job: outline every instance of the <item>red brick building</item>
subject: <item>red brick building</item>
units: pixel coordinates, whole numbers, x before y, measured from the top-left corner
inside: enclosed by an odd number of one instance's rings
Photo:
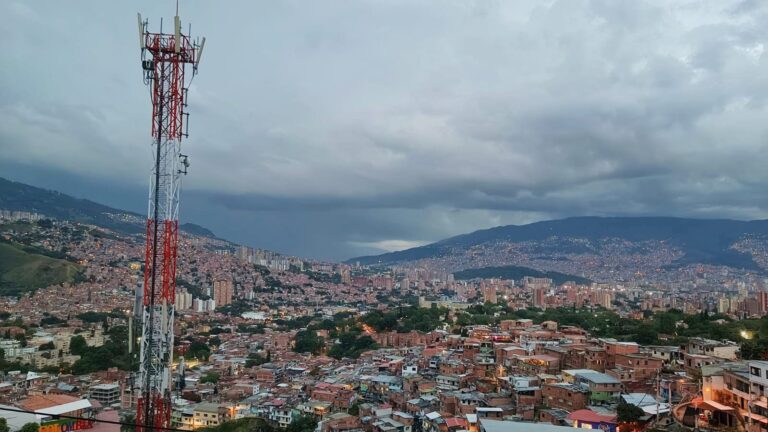
[[[585,408],[588,405],[589,395],[588,391],[574,385],[566,383],[551,383],[542,385],[541,395],[542,394],[543,405],[549,408],[559,408],[571,411]]]

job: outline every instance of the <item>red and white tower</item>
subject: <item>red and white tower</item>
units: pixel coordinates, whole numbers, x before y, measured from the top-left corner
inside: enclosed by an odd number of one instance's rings
[[[152,101],[152,145],[153,165],[150,179],[146,235],[145,264],[141,311],[142,329],[140,347],[140,364],[137,385],[139,389],[136,420],[140,432],[170,427],[172,376],[174,306],[176,285],[179,197],[182,175],[186,174],[188,166],[187,156],[181,153],[182,136],[186,138],[188,114],[185,110],[188,85],[197,70],[205,40],[193,41],[189,35],[182,33],[180,19],[175,15],[173,33],[163,33],[161,20],[160,33],[152,33],[147,30],[148,24],[139,13],[138,22],[145,84],[149,87]],[[186,65],[191,65],[191,73],[186,74]]]

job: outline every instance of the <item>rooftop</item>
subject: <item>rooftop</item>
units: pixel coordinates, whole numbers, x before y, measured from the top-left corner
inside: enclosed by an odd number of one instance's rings
[[[21,401],[19,405],[26,410],[34,411],[78,401],[82,399],[73,396],[65,395],[49,394],[47,395],[33,395]]]
[[[91,387],[91,390],[114,390],[119,389],[119,385],[117,384],[99,384]]]
[[[546,423],[538,423],[522,422],[481,419],[480,422],[485,432],[566,432],[574,429],[569,426],[558,426]]]
[[[194,411],[204,412],[211,413],[218,413],[219,409],[219,404],[206,402],[205,402],[197,404],[194,408]]]
[[[571,420],[576,420],[594,423],[610,423],[616,421],[616,416],[601,415],[591,410],[581,409],[570,413],[567,418]]]
[[[586,373],[580,373],[576,374],[577,377],[588,381],[597,384],[620,384],[620,381],[613,377],[609,375],[594,371]]]

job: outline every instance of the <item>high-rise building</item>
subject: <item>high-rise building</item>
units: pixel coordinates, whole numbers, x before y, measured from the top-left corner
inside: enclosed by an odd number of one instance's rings
[[[390,290],[392,289],[394,284],[392,278],[388,276],[376,276],[370,279],[372,283],[375,288],[382,288]]]
[[[567,303],[570,304],[575,304],[576,302],[578,291],[577,287],[573,286],[568,286],[565,290],[565,298]]]
[[[462,282],[461,282],[455,285],[456,298],[461,301],[465,300],[466,298],[466,283]]]
[[[352,279],[350,270],[345,268],[340,271],[341,277],[341,282],[344,284],[351,284]]]
[[[761,316],[762,315],[766,314],[767,311],[768,313],[768,292],[764,291],[759,291],[758,294],[758,303],[760,311]]]
[[[176,310],[188,310],[192,308],[193,298],[192,294],[186,290],[182,289],[177,292],[175,300],[175,306]]]
[[[213,298],[217,307],[225,306],[231,304],[234,293],[233,283],[231,279],[224,279],[220,280],[214,281],[213,292]]]
[[[538,286],[533,291],[533,306],[541,308],[545,307],[545,297],[547,288],[543,286]]]
[[[592,304],[596,305],[601,306],[607,309],[613,309],[613,303],[614,295],[612,291],[605,289],[601,289],[593,291],[595,293]]]
[[[245,246],[241,246],[235,251],[235,256],[240,259],[245,261],[249,261],[249,259],[252,255],[252,251],[249,247]]]
[[[730,299],[727,297],[723,297],[718,300],[718,313],[724,314],[730,312]]]
[[[193,301],[192,309],[196,312],[210,312],[215,310],[216,306],[216,302],[212,299],[204,300],[196,298]]]
[[[748,295],[748,288],[744,282],[741,281],[737,283],[739,295],[742,298],[746,298]]]
[[[496,286],[494,285],[489,285],[491,286],[486,286],[483,291],[484,301],[484,302],[488,303],[488,302],[493,304],[497,303],[497,293]]]
[[[548,278],[536,278],[527,276],[523,278],[523,286],[525,290],[531,289],[535,289],[539,287],[550,288],[553,283],[552,279]]]

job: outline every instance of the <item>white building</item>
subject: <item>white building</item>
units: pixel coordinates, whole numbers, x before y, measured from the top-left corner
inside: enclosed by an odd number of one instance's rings
[[[99,384],[91,387],[90,390],[91,398],[96,400],[105,406],[108,406],[120,402],[121,394],[120,386],[117,384]]]

